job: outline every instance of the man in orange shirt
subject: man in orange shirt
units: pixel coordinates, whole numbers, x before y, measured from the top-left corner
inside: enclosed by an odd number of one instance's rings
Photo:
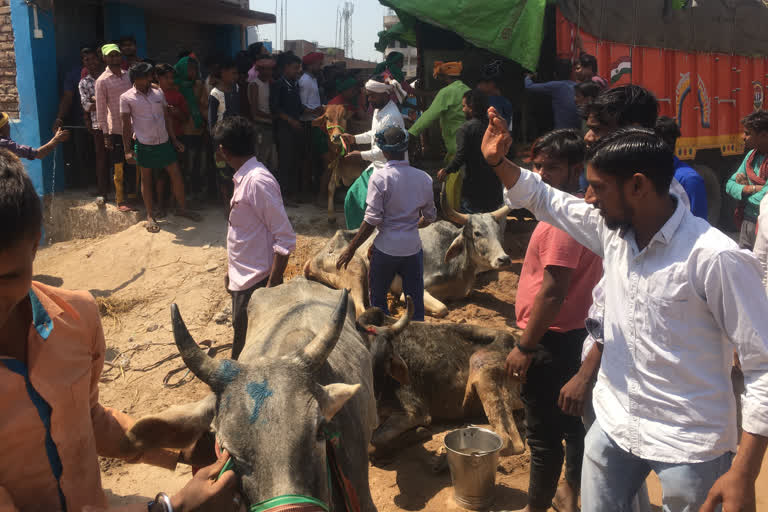
[[[28,510],[74,511],[108,508],[101,484],[98,456],[114,457],[173,469],[178,461],[187,460],[177,452],[159,450],[127,454],[120,449],[120,441],[134,422],[129,416],[100,404],[98,386],[104,360],[106,346],[96,302],[90,294],[54,288],[32,281],[33,263],[41,234],[42,210],[39,198],[19,159],[8,151],[0,150],[0,314],[0,410],[0,511],[9,512]],[[224,454],[218,462],[203,469],[182,491],[170,498],[161,494],[149,508],[152,512],[185,511],[216,506],[220,509],[231,509],[237,482],[231,471],[217,481],[213,480],[228,457]],[[149,505],[145,503],[122,508],[127,512],[145,512]]]

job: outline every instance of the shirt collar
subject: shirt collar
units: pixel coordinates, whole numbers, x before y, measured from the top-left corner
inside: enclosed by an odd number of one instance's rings
[[[411,164],[406,160],[389,160],[388,162],[387,160],[387,165],[395,167],[403,166],[407,166]]]
[[[652,238],[646,247],[646,248],[651,246],[656,242],[666,245],[670,243],[673,236],[680,226],[687,211],[686,207],[683,203],[675,194],[671,194],[672,197],[676,204],[675,210],[672,215],[656,234]],[[629,233],[635,234],[634,229],[629,229],[622,232],[620,236],[625,237]]]
[[[257,164],[259,163],[256,157],[254,156],[244,163],[237,171],[233,176],[234,183],[240,184],[245,176],[252,170],[258,166]]]

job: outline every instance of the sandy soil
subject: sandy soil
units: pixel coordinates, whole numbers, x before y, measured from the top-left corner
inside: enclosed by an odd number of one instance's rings
[[[90,290],[100,301],[109,359],[102,378],[101,402],[138,417],[203,397],[207,387],[190,379],[183,368],[171,377],[171,386],[185,378],[183,385],[167,388],[162,379],[182,364],[173,343],[168,306],[176,301],[196,341],[211,340],[215,349],[231,342],[230,299],[224,288],[226,219],[220,210],[205,210],[203,222],[193,223],[173,217],[161,222],[162,232],[150,235],[140,223],[118,234],[99,238],[58,243],[40,250],[35,269],[37,280],[66,288]],[[370,483],[375,503],[383,512],[460,510],[452,501],[449,473],[433,474],[432,462],[446,432],[458,425],[433,425],[433,439],[400,452],[389,464],[371,468]],[[450,314],[444,321],[477,323],[500,328],[514,328],[514,304],[517,282],[527,237],[517,233],[507,237],[506,247],[515,262],[509,270],[483,275],[469,299],[449,304]],[[132,466],[119,461],[102,459],[103,483],[112,504],[144,502],[161,490],[173,494],[190,478],[190,470],[182,465],[174,472],[143,465]],[[324,212],[309,205],[288,211],[298,235],[297,250],[291,258],[285,278],[300,274],[304,262],[318,250],[335,229],[327,225]],[[497,476],[498,489],[495,510],[514,510],[525,507],[529,458],[528,454],[501,459]],[[758,508],[768,507],[768,469],[757,484],[762,494]],[[655,477],[649,479],[654,503],[659,504],[660,492]]]

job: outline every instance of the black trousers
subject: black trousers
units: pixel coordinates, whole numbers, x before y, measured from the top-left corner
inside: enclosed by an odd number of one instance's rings
[[[527,439],[531,453],[531,462],[529,486],[529,504],[533,507],[546,509],[550,506],[556,492],[564,458],[566,466],[566,480],[577,490],[580,485],[585,432],[581,418],[567,415],[560,410],[558,403],[560,389],[579,371],[583,343],[587,333],[584,328],[563,333],[547,331],[538,346],[521,391],[521,396],[525,407],[527,426]],[[563,451],[563,439],[567,445]]]
[[[277,124],[278,168],[277,179],[281,186],[284,195],[295,196],[300,190],[302,171],[306,151],[304,129],[294,130],[289,123],[279,118],[276,123]]]
[[[232,300],[232,321],[234,332],[232,352],[232,359],[237,360],[244,347],[247,332],[248,320],[247,312],[250,299],[255,290],[266,286],[269,278],[268,277],[260,282],[245,290],[235,291],[229,290]]]

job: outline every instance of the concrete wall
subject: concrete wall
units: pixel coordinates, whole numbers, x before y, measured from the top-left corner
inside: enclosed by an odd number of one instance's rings
[[[14,48],[14,39],[11,21],[11,9],[9,0],[0,0],[0,111],[6,112],[13,118],[18,118],[19,114],[19,101],[16,83],[16,60]]]

